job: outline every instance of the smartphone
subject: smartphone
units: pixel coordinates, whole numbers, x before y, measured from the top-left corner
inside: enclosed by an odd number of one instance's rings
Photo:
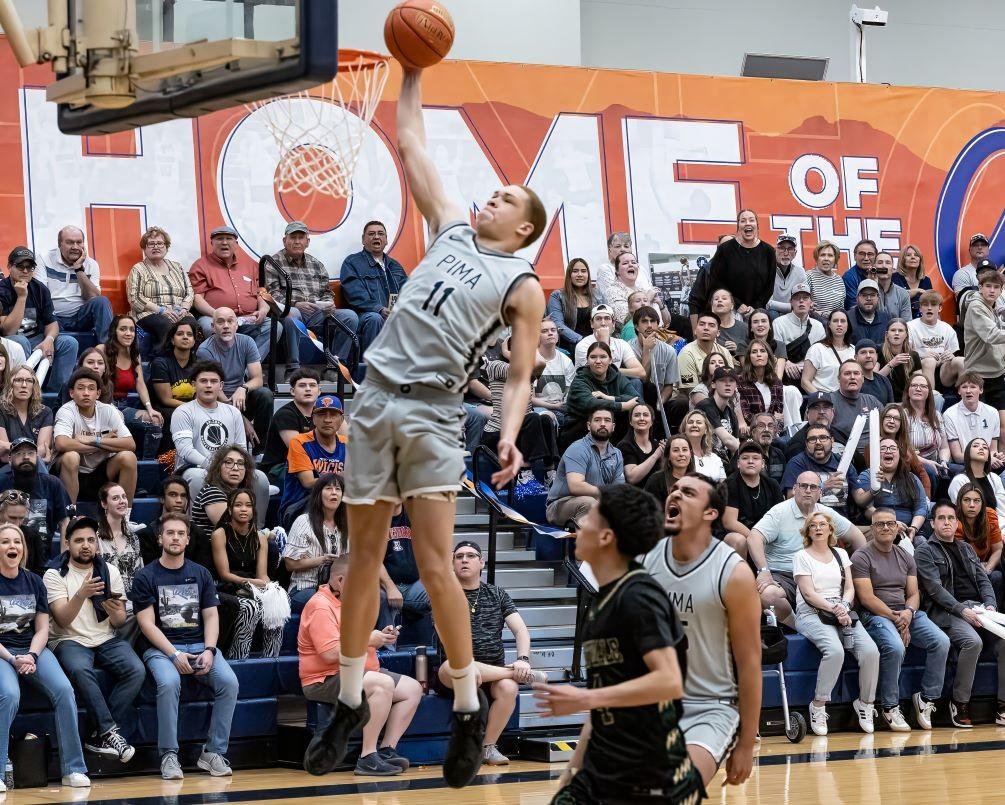
[[[122,600],[126,597],[122,593],[116,592],[111,592],[107,597],[116,600]]]

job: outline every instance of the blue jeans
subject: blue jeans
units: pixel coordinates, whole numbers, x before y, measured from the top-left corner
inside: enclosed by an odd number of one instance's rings
[[[896,706],[900,699],[899,677],[906,649],[894,623],[885,617],[868,614],[863,620],[867,631],[880,650],[880,661],[878,698],[884,709]],[[922,679],[921,692],[927,699],[933,700],[941,697],[950,645],[949,637],[922,612],[914,614],[910,627],[911,643],[925,652],[925,668]]]
[[[128,644],[116,636],[100,645],[92,648],[71,640],[62,640],[53,651],[88,712],[89,719],[99,736],[117,727],[122,735],[133,735],[135,728],[136,712],[133,704],[145,680],[146,672],[144,664]],[[105,668],[116,681],[107,703],[95,675],[94,666]]]
[[[178,751],[177,725],[179,710],[181,676],[172,660],[158,649],[149,647],[142,657],[155,681],[157,697],[158,749],[160,754]],[[215,699],[213,704],[211,720],[204,751],[211,753],[224,754],[228,748],[231,725],[238,694],[238,680],[219,650],[208,674],[193,676],[199,683],[212,687]],[[204,643],[175,644],[176,649],[186,653],[199,654],[204,650]]]
[[[307,603],[316,592],[316,588],[303,588],[290,591],[291,614],[301,614]]]
[[[21,683],[27,683],[42,691],[51,702],[55,711],[56,735],[59,748],[61,775],[66,776],[73,773],[87,773],[78,730],[78,714],[73,688],[51,651],[43,649],[39,656],[36,673],[31,675],[19,675],[10,664],[0,661],[0,762],[5,766],[9,758],[9,746],[10,728],[19,707]]]
[[[367,348],[376,338],[379,334],[384,324],[385,320],[383,316],[378,312],[366,312],[359,314],[358,333],[358,338],[360,346],[360,355],[364,355]]]
[[[252,337],[255,341],[263,363],[270,350],[270,320],[267,318],[259,324],[246,324],[239,326],[237,332]],[[199,316],[198,322],[204,337],[208,339],[212,334],[212,318],[208,316]],[[277,336],[282,338],[282,330]]]
[[[68,315],[55,315],[62,332],[93,332],[97,343],[103,343],[108,338],[108,332],[113,316],[113,312],[109,299],[103,296],[87,299],[78,310]]]
[[[69,336],[61,334],[55,338],[53,361],[45,383],[44,391],[59,392],[67,382],[76,362],[78,345],[76,340]],[[15,334],[8,337],[21,345],[25,352],[26,357],[30,357],[34,349],[44,338],[44,334],[40,333],[30,339],[20,334]]]
[[[331,327],[332,338],[329,348],[342,359],[347,366],[352,348],[352,338],[348,333],[355,334],[359,327],[359,319],[354,311],[342,309],[319,310],[309,315],[302,314],[299,310],[291,307],[289,315],[282,321],[287,347],[288,365],[300,365],[300,334],[293,322],[296,318],[301,319],[307,328],[313,330],[319,341],[323,339],[323,326],[325,317],[330,313],[344,328],[335,325]]]

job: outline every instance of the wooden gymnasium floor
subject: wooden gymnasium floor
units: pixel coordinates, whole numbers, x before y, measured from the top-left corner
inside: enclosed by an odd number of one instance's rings
[[[723,789],[720,774],[709,788],[709,802],[776,805],[879,803],[908,803],[912,805],[944,805],[951,802],[973,805],[1005,802],[1005,786],[1001,771],[1005,762],[1005,728],[984,726],[969,730],[937,729],[930,733],[893,734],[884,731],[871,736],[849,733],[822,738],[809,737],[796,746],[781,738],[767,738],[762,742],[751,778],[743,788]],[[390,780],[339,774],[314,779],[301,772],[283,769],[237,772],[232,779],[216,779],[192,771],[180,783],[168,783],[154,777],[96,781],[90,792],[56,788],[12,791],[0,799],[5,804],[80,802],[107,805],[194,805],[198,803],[340,803],[366,805],[403,805],[484,803],[488,805],[543,805],[549,801],[562,766],[518,761],[496,773],[482,773],[476,784],[460,792],[444,788],[437,767],[421,768]]]

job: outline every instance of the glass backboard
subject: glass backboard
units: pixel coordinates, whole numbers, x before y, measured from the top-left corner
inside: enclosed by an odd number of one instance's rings
[[[58,119],[60,130],[68,134],[108,134],[179,117],[190,117],[298,91],[330,81],[338,70],[337,0],[136,0],[135,29],[140,39],[136,64],[144,63],[142,78],[133,82],[137,98],[119,109],[98,103],[68,102],[49,93],[59,104]],[[68,0],[70,37],[90,31],[83,9],[84,4]],[[68,72],[56,78],[72,77]]]

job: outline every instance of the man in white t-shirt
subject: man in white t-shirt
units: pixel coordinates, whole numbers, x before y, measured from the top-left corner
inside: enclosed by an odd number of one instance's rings
[[[919,298],[920,318],[909,320],[907,326],[910,347],[918,353],[922,363],[922,368],[932,388],[935,389],[935,371],[938,367],[940,381],[947,387],[952,387],[964,368],[964,357],[955,355],[959,350],[958,336],[954,328],[940,318],[943,300],[940,294],[934,291],[926,291]]]
[[[613,309],[607,304],[599,304],[593,308],[591,315],[592,334],[583,338],[577,343],[575,351],[575,366],[578,368],[586,365],[586,359],[590,346],[599,341],[607,343],[612,350],[612,365],[620,370],[621,374],[629,378],[645,378],[645,371],[628,342],[613,335],[614,325]]]
[[[68,384],[71,401],[62,406],[56,413],[53,431],[57,456],[53,469],[57,468],[71,502],[75,504],[79,496],[86,500],[96,500],[99,489],[105,482],[114,481],[123,487],[131,506],[135,492],[137,477],[137,459],[135,442],[124,422],[122,414],[112,405],[98,401],[101,380],[94,371],[80,367],[71,374]]]
[[[124,587],[120,572],[114,564],[104,562],[100,556],[97,535],[98,523],[90,517],[79,517],[70,523],[65,534],[69,549],[61,558],[59,565],[48,569],[43,576],[51,616],[49,645],[85,707],[92,732],[84,745],[89,751],[114,757],[124,764],[132,758],[135,751],[124,735],[134,730],[136,718],[133,703],[146,677],[145,667],[130,645],[117,635],[116,629],[125,623],[127,616]],[[95,673],[96,665],[112,678],[114,685],[106,700]]]
[[[563,421],[568,391],[575,376],[576,368],[567,355],[557,349],[558,339],[558,331],[555,322],[547,316],[542,321],[539,340],[538,355],[547,364],[535,384],[532,403],[538,413],[548,413],[560,426]]]
[[[956,387],[962,401],[943,412],[942,417],[953,463],[964,464],[964,452],[971,439],[983,438],[990,447],[991,453],[992,469],[999,473],[1005,465],[1005,453],[1000,452],[1000,421],[999,412],[991,406],[981,401],[985,380],[977,374],[966,372],[959,376]]]

